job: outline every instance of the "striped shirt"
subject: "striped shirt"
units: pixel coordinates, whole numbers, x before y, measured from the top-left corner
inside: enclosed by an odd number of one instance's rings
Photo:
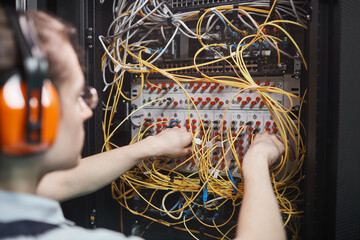
[[[89,230],[74,225],[74,223],[64,218],[60,205],[57,201],[33,195],[10,192],[0,190],[0,239],[13,240],[28,240],[32,239],[45,240],[63,240],[67,239],[86,240],[139,240],[142,239],[134,236],[130,237],[127,237],[120,233],[104,229]]]

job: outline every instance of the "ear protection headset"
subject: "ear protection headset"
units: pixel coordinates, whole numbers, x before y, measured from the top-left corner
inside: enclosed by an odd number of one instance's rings
[[[35,28],[24,13],[16,13],[7,9],[8,20],[13,31],[19,54],[19,66],[7,72],[0,77],[1,88],[0,89],[0,153],[5,155],[16,156],[35,154],[46,150],[51,146],[55,139],[60,115],[60,103],[58,94],[56,89],[49,79],[47,79],[48,63],[43,52],[38,44]]]

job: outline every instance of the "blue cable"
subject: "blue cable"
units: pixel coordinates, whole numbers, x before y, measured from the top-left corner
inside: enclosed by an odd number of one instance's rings
[[[252,45],[254,48],[258,48],[259,46],[259,44],[255,42],[256,43],[252,43]]]
[[[148,16],[149,18],[155,21],[162,22],[166,21],[164,20],[156,19],[150,16]],[[149,14],[146,9],[144,5],[143,10],[146,15],[148,15]],[[144,3],[144,0],[142,0],[142,3]]]
[[[264,48],[268,48],[269,46],[269,44],[267,42],[263,41],[262,40],[262,44]]]
[[[231,46],[231,47],[236,49],[238,45],[234,44],[229,45]],[[243,43],[239,45],[242,47],[246,45],[247,44]]]
[[[215,213],[212,220],[215,221],[216,218],[219,217],[219,213]]]
[[[203,202],[206,202],[208,198],[208,195],[207,184],[206,182],[203,192]]]
[[[232,29],[230,27],[222,17],[219,13],[213,10],[211,11],[220,18],[220,19],[228,29],[231,33],[231,34],[233,37],[237,37],[238,36],[237,32],[232,31]]]
[[[171,120],[170,123],[170,124],[174,123],[178,123],[180,121],[177,119],[173,119],[175,120]],[[173,125],[169,125],[169,126],[164,127],[166,128],[172,128],[175,126]]]
[[[232,181],[233,185],[232,186],[234,193],[237,194],[238,192],[238,191],[235,186],[236,186],[236,182],[235,182],[229,169],[227,170],[231,181]]]
[[[181,205],[180,199],[170,210],[167,211],[172,211],[179,205]],[[160,216],[165,216],[168,214],[161,212],[160,211]],[[162,210],[162,205],[161,208]]]
[[[192,208],[185,211],[184,212],[184,217],[186,218],[190,212],[191,213],[192,213],[191,209],[192,209],[197,205],[193,204],[193,206],[191,207]],[[192,217],[194,217],[193,215]]]
[[[157,49],[153,49],[149,48],[151,54],[155,53],[159,53],[163,51],[166,53],[167,53],[167,52],[166,48],[165,50],[161,48]]]

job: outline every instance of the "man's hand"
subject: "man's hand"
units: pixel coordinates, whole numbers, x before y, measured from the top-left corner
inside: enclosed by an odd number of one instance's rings
[[[244,160],[244,165],[250,164],[245,160],[249,160],[258,161],[259,158],[261,160],[266,158],[268,166],[270,166],[275,163],[276,160],[284,153],[285,149],[285,147],[281,140],[279,136],[268,132],[263,132],[265,133],[260,133],[256,134],[253,142],[247,152],[246,155],[253,156],[262,156],[264,157],[246,158]]]
[[[286,236],[277,201],[274,195],[269,173],[269,167],[278,159],[280,155],[284,153],[285,147],[279,136],[268,132],[256,134],[253,142],[245,155],[242,167],[242,171],[244,179],[244,193],[242,206],[241,206],[236,239],[240,239],[285,240]]]
[[[172,158],[183,156],[191,153],[191,149],[192,137],[190,132],[187,132],[185,128],[179,128],[175,127],[170,129],[167,129],[155,136],[144,139],[148,141],[153,146],[154,156],[163,156],[174,157]]]

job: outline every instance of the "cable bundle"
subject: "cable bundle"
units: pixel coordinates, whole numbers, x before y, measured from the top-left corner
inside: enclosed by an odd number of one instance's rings
[[[193,134],[193,154],[176,167],[170,166],[162,159],[145,159],[134,168],[120,177],[120,183],[113,181],[112,186],[113,198],[131,212],[167,226],[183,224],[185,228],[176,226],[181,230],[187,230],[195,239],[197,231],[188,228],[189,222],[194,219],[208,228],[216,229],[220,237],[208,234],[210,238],[229,239],[228,235],[236,226],[229,226],[236,209],[241,203],[244,188],[242,178],[234,178],[229,169],[235,166],[241,171],[241,161],[234,146],[237,139],[244,131],[243,126],[234,136],[230,124],[229,131],[223,132],[223,120],[220,127],[221,131],[220,135],[214,136],[211,126],[205,127],[197,107],[190,93],[184,88],[183,83],[194,82],[209,82],[238,88],[238,92],[233,96],[222,115],[224,120],[232,100],[245,91],[250,90],[258,94],[274,120],[284,142],[290,141],[294,147],[295,153],[294,159],[288,154],[290,151],[286,145],[286,153],[271,170],[271,180],[285,221],[284,225],[298,238],[299,227],[297,223],[303,213],[296,208],[301,192],[298,186],[303,177],[301,170],[305,152],[305,147],[302,137],[305,131],[300,120],[293,112],[293,98],[301,101],[300,112],[304,99],[274,86],[260,86],[253,79],[246,65],[243,54],[252,44],[266,44],[276,50],[279,64],[281,55],[291,58],[296,58],[278,46],[281,39],[270,34],[266,29],[270,27],[289,37],[307,69],[306,63],[299,47],[286,29],[287,24],[306,29],[306,11],[300,7],[306,2],[278,0],[270,7],[268,1],[259,1],[240,3],[236,6],[225,5],[198,11],[172,13],[166,2],[139,0],[128,3],[124,1],[114,1],[113,9],[114,19],[110,26],[106,37],[99,37],[105,51],[102,61],[102,67],[105,89],[110,87],[110,93],[106,106],[107,110],[112,102],[112,109],[105,113],[103,124],[104,140],[103,150],[110,150],[117,145],[110,141],[115,132],[130,115],[111,131],[115,110],[121,96],[130,102],[141,96],[145,81],[153,87],[160,88],[148,80],[149,74],[158,73],[173,81],[184,93],[188,107],[188,117],[192,108],[197,114],[201,123]],[[169,47],[177,34],[183,34],[189,38],[197,39],[202,47],[195,53],[192,65],[175,68],[161,68],[156,65],[163,55],[169,51]],[[122,90],[125,79],[125,72],[136,73],[141,76],[141,89],[135,98],[129,99]],[[202,71],[202,67],[221,62],[225,62],[232,67],[234,76],[210,76]],[[225,26],[224,31],[228,34],[241,40],[237,44],[215,43],[206,44],[207,41],[216,39],[217,35],[212,30],[219,21]],[[232,213],[220,223],[216,221],[219,207],[229,203],[233,208]],[[128,201],[138,195],[147,205],[144,211],[138,212],[131,208]],[[141,131],[132,139],[131,144],[141,140],[151,127],[162,122],[154,122],[149,126],[144,128],[144,122],[140,127]],[[188,174],[178,171],[178,168],[190,161],[194,162],[198,171]],[[151,38],[154,31],[160,31],[165,44],[162,48],[150,48],[159,41]],[[247,30],[237,28],[227,16],[234,11]],[[216,59],[198,63],[198,56],[204,51],[213,53]],[[286,107],[272,98],[272,94],[280,94],[289,99],[290,106]],[[204,222],[201,218],[201,208],[213,213],[212,224]],[[215,165],[211,162],[211,158],[221,142],[222,157]],[[170,209],[165,201],[174,194],[181,197]],[[192,69],[197,72],[197,76],[180,75],[174,71]],[[141,191],[145,189],[153,189],[151,196],[144,196]],[[160,213],[158,219],[147,211],[152,208]],[[113,81],[107,82],[105,72],[113,73]],[[196,21],[196,32],[192,31],[187,24]],[[157,204],[152,200],[158,195],[162,197],[161,205]],[[147,28],[146,34],[139,37],[140,28]],[[165,31],[170,29],[172,33],[171,38],[166,37]],[[226,159],[227,153],[232,153],[234,161]],[[286,20],[282,17],[297,18],[298,22]],[[195,140],[202,131],[201,143]],[[225,169],[219,170],[219,164],[225,164]],[[277,20],[269,20],[273,12]],[[261,24],[254,19],[265,19]],[[171,220],[164,220],[164,215]],[[152,102],[163,100],[159,98]]]

